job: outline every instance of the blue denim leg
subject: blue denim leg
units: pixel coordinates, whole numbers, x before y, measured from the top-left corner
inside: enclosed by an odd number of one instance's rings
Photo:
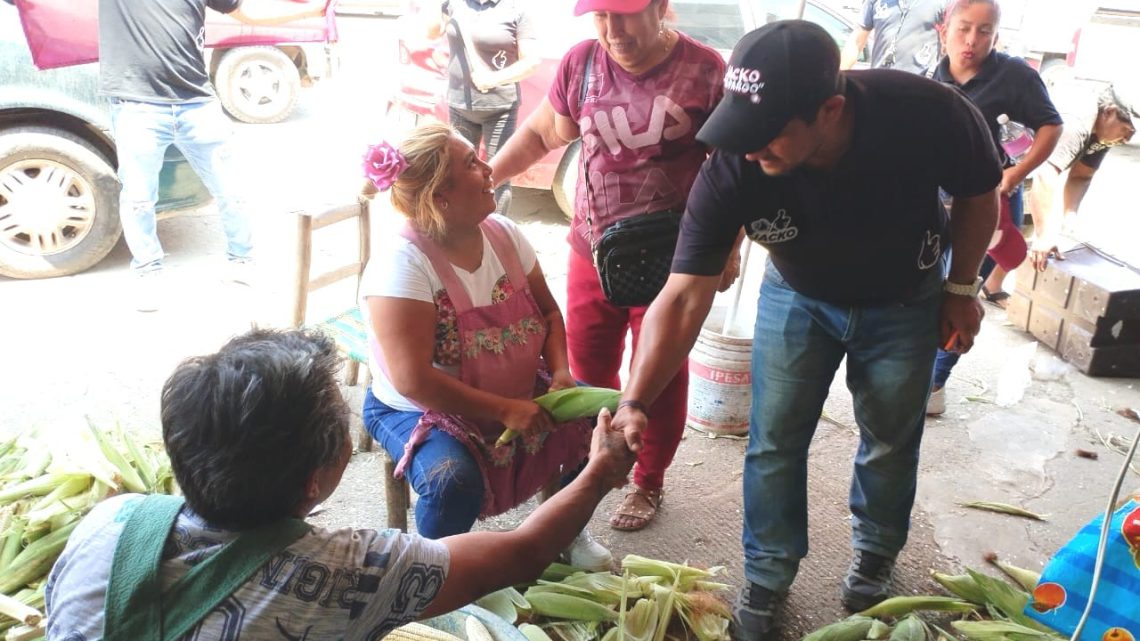
[[[939,321],[942,298],[942,280],[940,274],[932,273],[915,297],[904,305],[860,309],[862,317],[847,343],[847,384],[852,393],[855,418],[860,430],[860,445],[855,458],[855,470],[850,493],[850,505],[853,516],[853,548],[894,558],[906,543],[916,486],[919,451],[939,334]]]
[[[160,267],[164,255],[157,233],[155,207],[158,197],[160,173],[167,147],[173,142],[175,121],[171,106],[127,101],[113,100],[111,107],[112,127],[116,142],[118,162],[118,175],[121,185],[119,209],[124,236],[132,255],[131,268],[138,269]]]
[[[182,152],[216,201],[227,243],[227,255],[232,260],[244,260],[250,258],[253,243],[251,227],[239,169],[234,161],[231,141],[233,133],[232,124],[216,99],[207,102],[189,103],[176,106],[177,119],[174,142]]]
[[[934,367],[932,388],[944,388],[952,371],[959,360],[961,355],[955,352],[948,352],[941,349],[938,349]]]
[[[744,476],[744,524],[745,574],[749,581],[780,592],[791,586],[801,558],[807,554],[807,453],[830,384],[841,360],[847,356],[847,382],[853,396],[856,419],[862,433],[850,499],[855,547],[894,557],[905,542],[914,491],[918,450],[938,335],[938,316],[941,299],[941,273],[933,272],[913,302],[874,309],[833,305],[795,293],[769,262],[761,292],[753,349],[753,402]]]
[[[801,558],[807,554],[807,453],[831,383],[843,355],[842,337],[847,314],[837,307],[800,295],[790,288],[769,261],[760,295],[752,358],[753,394],[749,440],[743,476],[745,574],[749,581],[782,593],[792,584]]]
[[[433,540],[469,531],[478,517],[484,496],[483,476],[478,464],[464,445],[442,430],[432,430],[429,436],[416,450],[411,463],[406,470],[407,477],[418,497],[415,507],[416,526],[420,535]],[[404,446],[423,413],[416,411],[400,411],[383,404],[369,390],[366,394],[362,415],[366,429],[385,449],[392,458],[397,461],[403,456]]]

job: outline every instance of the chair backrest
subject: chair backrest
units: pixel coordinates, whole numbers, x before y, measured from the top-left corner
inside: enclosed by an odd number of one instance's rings
[[[361,277],[370,257],[370,200],[362,196],[353,203],[316,211],[296,211],[298,228],[297,239],[297,267],[295,279],[295,295],[292,321],[295,328],[305,324],[309,293],[347,278],[355,278],[357,294]],[[339,223],[356,220],[358,230],[356,252],[338,252],[336,256],[343,256],[349,261],[317,274],[312,274],[313,240],[314,232]]]

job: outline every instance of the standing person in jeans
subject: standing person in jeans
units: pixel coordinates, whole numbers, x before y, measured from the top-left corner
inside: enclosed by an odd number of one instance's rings
[[[888,597],[895,558],[906,542],[916,485],[919,449],[936,348],[957,331],[963,352],[970,349],[982,318],[977,271],[996,224],[1001,166],[982,116],[959,92],[929,80],[891,70],[839,71],[839,50],[829,34],[815,23],[793,20],[772,23],[743,37],[729,60],[723,100],[697,135],[713,149],[690,193],[669,281],[647,311],[627,387],[612,427],[624,429],[632,450],[642,449],[648,420],[639,406],[653,402],[695,343],[740,229],[768,249],[770,257],[759,298],[752,359],[753,403],[743,481],[745,585],[735,606],[730,631],[738,641],[772,640],[777,604],[790,587],[807,550],[807,463],[809,446],[836,371],[844,359],[860,438],[850,495],[854,558],[840,589],[844,606],[858,612]],[[955,197],[948,225],[939,197],[940,187]],[[945,251],[951,231],[954,243],[948,280],[942,279]]]
[[[449,109],[450,124],[477,149],[483,144],[486,159],[490,160],[515,131],[521,98],[520,82],[535,71],[540,61],[536,48],[537,38],[532,17],[527,14],[524,0],[444,0],[441,6],[443,18],[429,30],[429,37],[434,39],[445,33],[449,43],[448,86],[446,96]],[[496,188],[497,211],[504,213],[509,201],[510,184],[504,182]]]
[[[723,58],[716,51],[667,26],[663,21],[669,8],[669,0],[577,0],[575,15],[593,12],[598,38],[575,45],[563,58],[548,95],[491,164],[496,181],[501,182],[525,170],[549,152],[580,138],[584,168],[580,168],[571,230],[567,293],[567,336],[571,371],[576,379],[597,386],[618,388],[626,333],[631,332],[636,346],[646,307],[618,307],[605,297],[592,256],[597,239],[612,223],[638,215],[681,210],[708,149],[694,137],[722,95]],[[633,487],[611,517],[611,527],[621,530],[640,530],[654,518],[663,498],[664,476],[681,440],[687,410],[688,370],[674,371],[666,390],[646,410],[654,420],[638,458]],[[725,289],[736,278],[738,263],[726,270]]]
[[[252,236],[230,143],[232,126],[212,88],[204,58],[204,25],[206,8],[232,15],[243,23],[271,25],[324,14],[324,6],[260,0],[99,0],[100,92],[111,99],[112,126],[117,149],[119,179],[121,183],[120,216],[126,241],[132,254],[131,268],[138,277],[134,303],[139,311],[155,311],[160,307],[163,291],[159,277],[162,272],[164,253],[157,234],[155,210],[161,169],[167,148],[172,144],[178,147],[216,200],[227,242],[231,281],[250,284]]]
[[[980,110],[989,128],[1004,167],[1000,188],[1001,208],[999,224],[981,269],[983,298],[1005,309],[1010,295],[1000,289],[1006,274],[1019,266],[1026,256],[1027,247],[1011,205],[1014,198],[1020,201],[1020,184],[1052,154],[1062,134],[1062,121],[1040,76],[1021,60],[995,50],[1001,9],[995,0],[955,0],[948,5],[944,23],[940,30],[947,53],[936,69],[934,79],[959,88]],[[1011,159],[1000,144],[999,116],[1003,115],[1036,131],[1032,145],[1017,162]],[[946,407],[946,382],[959,357],[957,352],[940,349],[937,356],[932,393],[927,405],[927,414],[933,416],[944,414]]]
[[[875,35],[870,62],[872,68],[892,68],[929,77],[940,57],[940,44],[936,28],[941,21],[944,0],[864,0],[859,24],[846,43],[841,56],[841,70],[850,69],[857,61],[872,31]]]

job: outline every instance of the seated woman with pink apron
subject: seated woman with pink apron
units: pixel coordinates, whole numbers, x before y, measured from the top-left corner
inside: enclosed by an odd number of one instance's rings
[[[553,480],[572,478],[588,455],[592,420],[558,424],[531,399],[539,394],[576,385],[569,372],[564,323],[531,246],[511,220],[496,214],[490,169],[468,142],[444,124],[431,124],[413,130],[397,149],[385,142],[370,148],[365,158],[366,193],[390,190],[393,206],[408,219],[398,233],[383,239],[366,269],[360,288],[361,307],[369,329],[373,382],[365,397],[363,416],[365,427],[398,463],[397,475],[406,475],[418,496],[415,509],[416,528],[423,537],[440,538],[469,531],[476,519],[501,514],[526,501]],[[567,551],[567,562],[590,569],[609,569],[611,554],[584,530]],[[494,444],[506,427],[522,436],[501,447]]]

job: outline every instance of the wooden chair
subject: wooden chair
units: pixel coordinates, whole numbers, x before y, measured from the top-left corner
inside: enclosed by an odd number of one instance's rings
[[[359,377],[360,364],[364,365],[364,385],[369,383],[367,332],[357,301],[361,277],[370,257],[371,230],[370,225],[370,200],[361,196],[356,203],[338,206],[318,211],[297,211],[297,268],[295,280],[295,298],[292,321],[295,328],[308,325],[328,334],[347,359],[345,385],[355,386]],[[337,253],[347,261],[319,274],[312,274],[314,232],[353,220],[358,227],[356,252]],[[394,479],[395,462],[382,450],[388,527],[407,530],[407,514],[410,503],[410,491],[406,481]],[[310,293],[349,278],[354,278],[353,295],[346,308],[318,322],[306,322]],[[366,429],[362,429],[358,437],[357,445],[361,451],[372,451],[373,440]]]

